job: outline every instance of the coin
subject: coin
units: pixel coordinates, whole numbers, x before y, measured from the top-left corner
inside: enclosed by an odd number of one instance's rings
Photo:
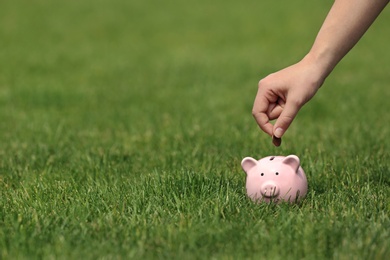
[[[275,146],[279,147],[281,145],[282,139],[274,136],[272,136],[272,141]]]

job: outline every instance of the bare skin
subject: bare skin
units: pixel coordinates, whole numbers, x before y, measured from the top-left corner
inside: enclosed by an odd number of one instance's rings
[[[353,47],[359,40],[379,15],[389,2],[389,0],[335,0],[320,30],[310,51],[302,60],[295,64],[267,76],[261,80],[258,85],[258,91],[254,103],[252,113],[259,127],[266,133],[273,137],[275,146],[281,145],[278,141],[285,133],[301,108],[305,104],[314,96],[325,80],[339,62]],[[276,119],[274,126],[270,121]]]

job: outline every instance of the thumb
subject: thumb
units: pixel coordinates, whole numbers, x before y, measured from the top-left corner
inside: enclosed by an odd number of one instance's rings
[[[300,108],[297,104],[294,104],[294,102],[286,102],[286,104],[277,120],[274,125],[273,130],[273,135],[278,138],[281,138],[283,135],[287,130],[297,114]]]

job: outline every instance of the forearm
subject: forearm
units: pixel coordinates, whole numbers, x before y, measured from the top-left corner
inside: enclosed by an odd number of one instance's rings
[[[314,63],[317,67],[322,80],[326,78],[337,64],[359,40],[389,2],[389,0],[335,0],[335,1],[324,22],[320,30],[310,51],[305,59]]]

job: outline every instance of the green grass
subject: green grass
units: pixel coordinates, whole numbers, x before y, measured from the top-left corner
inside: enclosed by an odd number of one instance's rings
[[[259,78],[296,61],[308,51],[332,1],[132,1],[117,0],[79,1],[18,0],[2,2],[0,10],[0,225],[0,259],[79,259],[83,258],[190,259],[384,259],[390,255],[390,176],[389,135],[390,61],[388,23],[390,13],[387,9],[353,51],[342,61],[315,98],[302,110],[285,137],[281,148],[273,147],[270,138],[259,131],[250,113]],[[256,205],[245,196],[245,175],[239,165],[244,156],[259,157],[294,154],[299,156],[309,181],[309,195],[298,205]]]

